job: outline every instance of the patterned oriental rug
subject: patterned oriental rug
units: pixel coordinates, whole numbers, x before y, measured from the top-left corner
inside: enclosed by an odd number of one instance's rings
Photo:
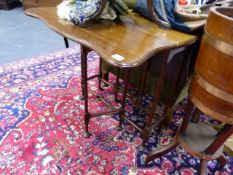
[[[72,175],[97,175],[101,174],[112,175],[154,175],[158,174],[163,175],[167,174],[186,175],[197,174],[197,168],[199,164],[199,160],[184,151],[182,147],[178,146],[174,151],[145,165],[144,160],[146,153],[153,149],[159,145],[166,145],[171,141],[177,128],[181,123],[184,112],[181,103],[174,110],[173,121],[169,128],[165,128],[158,134],[156,131],[160,117],[155,118],[154,130],[151,134],[145,149],[141,149],[140,145],[141,141],[140,134],[131,126],[127,123],[124,123],[123,130],[119,132],[115,128],[118,124],[118,116],[98,116],[91,119],[89,127],[92,134],[91,138],[84,138],[83,103],[79,98],[81,93],[80,84],[80,60],[79,47],[75,47],[70,49],[39,57],[3,65],[0,66],[0,174],[34,175],[39,174],[53,175],[57,174]],[[140,127],[144,127],[144,121],[147,114],[143,108],[136,114],[133,102],[127,99],[126,115],[132,120],[136,122]],[[233,158],[227,157],[227,164],[221,172],[219,170],[219,164],[215,161],[210,161],[208,165],[208,174],[233,175]],[[98,55],[92,51],[89,55],[89,68],[88,73],[91,74],[98,71]],[[91,111],[101,111],[106,110],[103,104],[89,94]],[[101,92],[107,100],[113,100],[112,89],[108,88]],[[146,108],[153,98],[144,95],[142,105]],[[216,122],[203,115],[200,119],[211,124],[216,124]],[[97,90],[96,81],[90,81],[93,90]],[[132,87],[131,94],[138,93]],[[159,111],[162,111],[162,105],[158,104]],[[110,82],[115,78],[111,75]]]

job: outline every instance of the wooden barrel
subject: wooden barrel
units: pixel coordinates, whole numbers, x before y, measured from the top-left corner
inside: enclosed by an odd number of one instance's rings
[[[233,8],[227,7],[212,8],[207,21],[204,36],[203,36],[195,67],[195,73],[192,79],[189,91],[190,97],[192,101],[197,107],[199,109],[206,114],[218,120],[229,124],[233,124]]]

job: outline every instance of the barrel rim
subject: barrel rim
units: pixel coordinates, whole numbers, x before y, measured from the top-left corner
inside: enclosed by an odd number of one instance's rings
[[[222,17],[233,22],[233,17],[230,17],[221,13],[217,10],[222,9],[232,10],[233,12],[233,7],[212,7],[211,10],[211,12],[215,13],[214,14]]]

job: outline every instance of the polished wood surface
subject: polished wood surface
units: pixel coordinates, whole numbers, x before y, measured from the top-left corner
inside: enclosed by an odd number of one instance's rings
[[[196,73],[192,81],[190,88],[190,95],[191,99],[196,106],[202,111],[208,115],[220,121],[225,122],[232,125],[233,123],[233,56],[233,8],[216,8],[211,10],[207,23],[205,30],[205,33],[202,40],[195,68]]]
[[[44,21],[47,25],[58,33],[69,39],[77,42],[95,51],[100,55],[102,59],[113,65],[120,67],[136,67],[144,62],[153,55],[158,52],[179,47],[193,43],[197,37],[172,30],[168,31],[160,28],[154,23],[141,17],[135,13],[131,13],[126,16],[122,16],[120,19],[113,21],[99,21],[98,23],[83,27],[79,27],[68,21],[60,19],[56,14],[56,7],[41,7],[39,8],[28,9],[24,12],[28,15],[36,17]],[[115,54],[120,55],[124,60],[117,60],[113,58]]]

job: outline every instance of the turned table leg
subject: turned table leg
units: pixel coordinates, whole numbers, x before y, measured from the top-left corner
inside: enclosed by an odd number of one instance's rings
[[[124,86],[123,93],[123,97],[121,101],[121,111],[119,115],[119,121],[120,119],[119,124],[119,125],[117,129],[120,130],[122,129],[122,124],[125,117],[124,118],[125,112],[125,110],[126,100],[128,88],[129,78],[129,69],[126,69],[125,74]]]
[[[85,137],[90,137],[90,134],[88,128],[89,123],[90,119],[90,115],[88,109],[88,87],[87,80],[88,82],[87,75],[87,57],[89,49],[82,45],[80,45],[81,49],[81,65],[82,81],[81,79],[82,83],[81,82],[82,86],[82,93],[84,100],[84,109],[85,115],[84,113],[85,128],[86,134],[85,132]]]
[[[166,71],[167,65],[167,61],[169,52],[165,52],[165,56],[163,58],[158,81],[155,86],[153,100],[152,105],[151,105],[149,114],[147,118],[146,126],[143,133],[143,139],[142,146],[146,145],[145,144],[145,142],[148,137],[149,133],[151,130],[153,117],[156,110],[156,107],[159,100],[160,94],[161,96],[161,92],[164,82],[164,76]]]

